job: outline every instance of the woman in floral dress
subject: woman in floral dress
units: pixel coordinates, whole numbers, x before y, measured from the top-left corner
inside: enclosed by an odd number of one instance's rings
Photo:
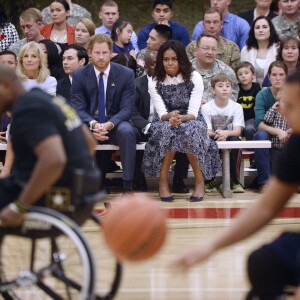
[[[206,124],[200,112],[200,108],[203,91],[203,83],[202,78],[199,73],[193,71],[190,63],[186,54],[185,49],[181,42],[172,40],[164,43],[158,51],[157,62],[153,78],[149,80],[149,91],[156,113],[150,128],[151,137],[146,145],[143,162],[143,168],[144,172],[152,176],[160,176],[159,185],[159,193],[162,201],[171,202],[175,199],[171,195],[168,184],[168,172],[173,159],[176,152],[181,152],[186,154],[195,174],[195,187],[192,195],[189,200],[194,202],[203,200],[204,192],[204,178],[209,179],[214,177],[221,167],[217,144],[208,137]]]

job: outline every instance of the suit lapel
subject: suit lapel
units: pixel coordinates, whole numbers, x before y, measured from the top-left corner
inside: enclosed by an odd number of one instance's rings
[[[146,91],[146,93],[144,97],[145,101],[143,101],[144,105],[144,114],[146,118],[147,119],[148,119],[150,112],[150,96],[148,90],[148,77],[145,75],[142,82],[144,90]]]
[[[110,70],[107,83],[106,94],[106,107],[107,115],[112,105],[114,96],[117,86],[117,82],[118,72],[116,69],[116,68],[112,62],[110,65]]]

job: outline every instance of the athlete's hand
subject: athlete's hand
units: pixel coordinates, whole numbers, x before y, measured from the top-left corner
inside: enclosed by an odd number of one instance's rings
[[[3,208],[0,213],[0,227],[15,227],[20,226],[23,222],[24,218],[24,214],[19,213],[12,210],[7,206],[8,207]]]
[[[188,269],[198,263],[204,262],[204,261],[208,259],[213,252],[211,248],[211,247],[206,246],[208,247],[199,247],[189,251],[180,256],[179,256],[171,261],[168,266],[172,269],[175,269],[183,271]]]

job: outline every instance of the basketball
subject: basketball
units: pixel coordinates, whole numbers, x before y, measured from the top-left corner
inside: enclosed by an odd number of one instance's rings
[[[115,255],[120,261],[129,261],[134,262],[146,260],[158,252],[165,240],[167,231],[166,226],[166,217],[165,213],[157,202],[144,194],[134,194],[120,199],[110,208],[108,210],[103,221],[102,227],[106,243]]]

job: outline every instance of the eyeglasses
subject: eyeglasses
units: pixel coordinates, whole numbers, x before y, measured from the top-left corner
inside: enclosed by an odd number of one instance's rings
[[[211,51],[213,53],[217,53],[218,51],[218,49],[209,47],[199,47],[202,51],[206,52],[210,52]]]

